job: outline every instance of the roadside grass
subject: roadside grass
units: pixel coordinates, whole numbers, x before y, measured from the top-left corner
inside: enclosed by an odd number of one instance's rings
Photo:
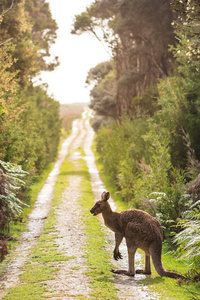
[[[186,283],[169,278],[165,277],[160,277],[155,270],[152,263],[152,275],[148,276],[144,279],[137,281],[140,284],[144,284],[148,286],[149,290],[156,292],[159,296],[159,300],[167,300],[165,299],[174,300],[187,300],[191,299],[196,300],[200,300],[200,282],[194,282]],[[97,167],[99,171],[100,176],[106,187],[108,191],[110,191],[112,197],[115,202],[118,211],[133,208],[129,203],[124,202],[120,196],[117,192],[117,189],[111,181],[109,177],[105,172],[99,156],[96,150],[95,140],[92,147],[92,149],[95,155]],[[164,241],[163,246],[162,259],[163,265],[166,270],[176,271],[178,273],[185,275],[191,269],[188,261],[184,261],[179,259],[175,254],[175,252],[170,251],[168,243]],[[139,251],[143,256],[144,260],[144,252],[140,250]]]

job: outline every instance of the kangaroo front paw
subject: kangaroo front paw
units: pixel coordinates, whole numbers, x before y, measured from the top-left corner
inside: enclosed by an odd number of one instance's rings
[[[120,252],[115,253],[115,251],[113,256],[115,260],[122,259],[123,257]]]
[[[128,272],[130,271],[122,270],[118,270],[112,269],[111,271],[115,274],[121,274],[133,277],[134,275],[135,277],[135,274]]]

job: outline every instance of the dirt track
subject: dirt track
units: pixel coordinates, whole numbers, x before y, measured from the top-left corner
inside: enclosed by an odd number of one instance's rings
[[[72,134],[64,143],[54,167],[54,168],[39,195],[34,209],[27,224],[27,231],[23,234],[21,243],[15,251],[15,259],[10,264],[5,272],[1,281],[0,300],[5,295],[10,287],[16,286],[19,282],[19,276],[22,272],[22,267],[28,259],[32,247],[37,243],[37,239],[42,233],[43,225],[48,214],[51,203],[53,189],[59,172],[59,169],[66,155],[69,154],[69,147],[71,150],[70,160],[76,162],[81,154],[75,150],[83,147],[86,154],[85,158],[90,174],[92,187],[94,195],[94,201],[98,200],[100,195],[105,188],[100,178],[96,167],[94,155],[91,150],[91,146],[94,135],[94,133],[89,124],[89,120],[85,113],[82,119],[74,122]],[[54,291],[57,296],[50,299],[74,299],[79,295],[85,295],[86,300],[89,295],[89,280],[84,273],[86,269],[84,254],[80,254],[80,243],[83,247],[85,240],[83,226],[80,226],[82,220],[80,214],[80,208],[78,202],[80,196],[79,187],[81,178],[77,175],[69,175],[68,180],[69,184],[62,196],[62,200],[57,211],[57,225],[58,237],[57,242],[61,250],[67,253],[68,256],[74,256],[74,258],[62,263],[60,270],[56,279],[47,282],[49,289]],[[147,288],[141,285],[137,282],[143,275],[138,275],[134,278],[129,278],[119,274],[115,279],[115,284],[118,290],[118,295],[119,299],[160,299],[154,295],[152,297]],[[112,253],[114,245],[114,236],[112,232],[106,229],[100,217],[103,229],[111,242],[107,242],[107,249],[111,255],[112,264],[113,262],[112,258]],[[124,259],[117,263],[116,268],[127,268],[127,257],[125,244],[122,244],[121,251]],[[115,209],[115,203],[111,200],[112,207]],[[142,258],[138,255],[138,262]]]

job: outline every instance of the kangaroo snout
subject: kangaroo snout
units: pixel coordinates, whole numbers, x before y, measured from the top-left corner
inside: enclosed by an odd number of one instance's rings
[[[91,208],[90,213],[94,215],[95,217],[95,208],[93,206],[92,209]]]

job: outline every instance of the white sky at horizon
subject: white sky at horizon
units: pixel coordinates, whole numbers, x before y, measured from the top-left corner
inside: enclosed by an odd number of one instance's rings
[[[70,34],[73,24],[74,16],[84,11],[93,1],[91,0],[75,0],[71,1],[61,0],[45,0],[49,3],[53,18],[55,19],[59,28],[57,31],[57,39],[55,44],[51,48],[51,53],[59,57],[60,66],[51,72],[42,72],[40,76],[43,82],[49,84],[48,93],[54,97],[58,101],[62,104],[81,102],[89,102],[89,90],[86,86],[85,82],[89,69],[95,67],[98,63],[109,60],[110,58],[108,54],[101,44],[96,38],[89,34],[85,33],[79,36]]]

